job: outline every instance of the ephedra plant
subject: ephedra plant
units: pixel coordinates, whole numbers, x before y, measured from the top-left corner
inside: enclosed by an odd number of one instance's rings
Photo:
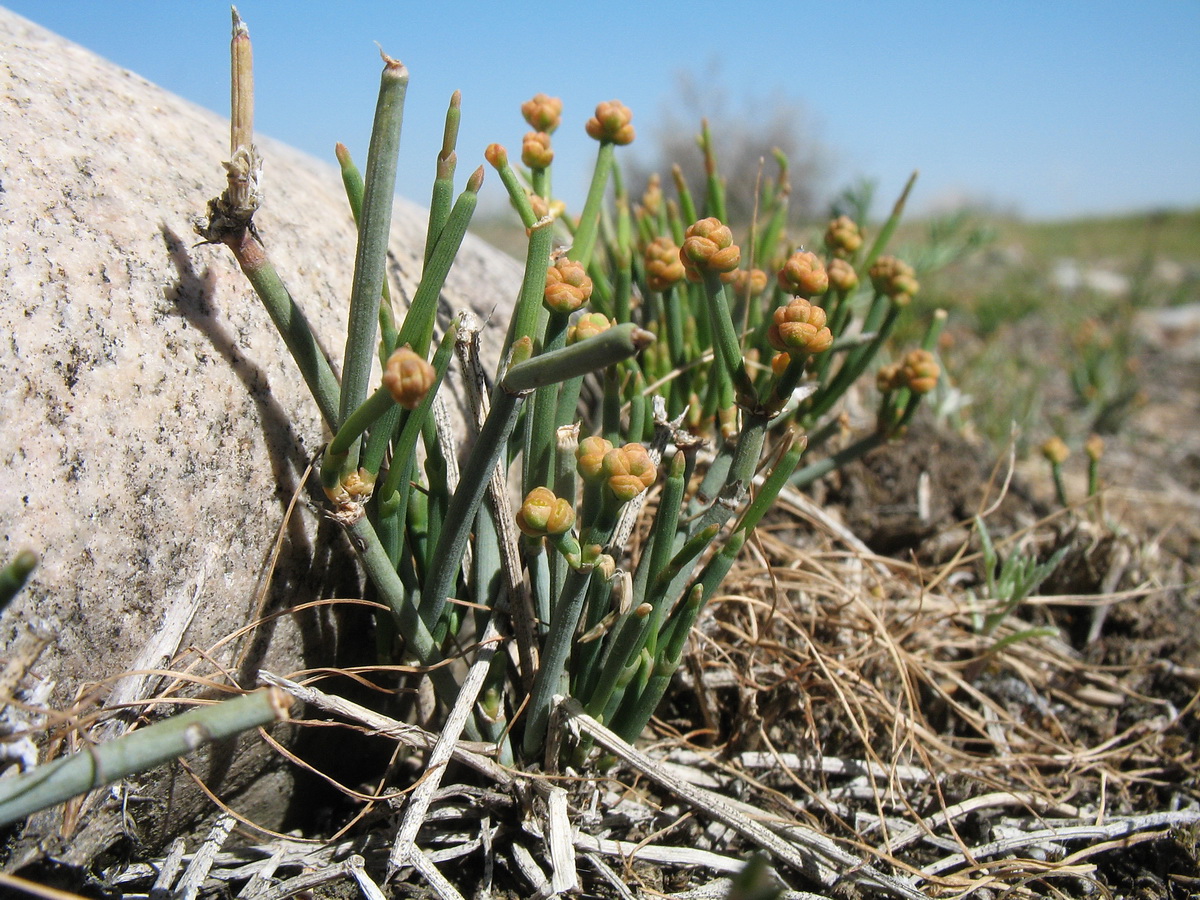
[[[585,126],[598,148],[586,204],[574,215],[552,194],[553,141],[563,104],[540,94],[521,107],[529,127],[517,162],[497,143],[484,152],[528,236],[524,273],[496,372],[484,372],[477,353],[478,329],[465,313],[438,334],[436,304],[476,206],[485,168],[475,169],[455,198],[459,96],[451,98],[434,180],[420,285],[403,311],[388,294],[384,266],[408,72],[386,55],[372,137],[362,176],[344,146],[337,153],[359,234],[342,373],[337,379],[252,225],[260,164],[251,140],[249,36],[235,25],[233,132],[226,193],[212,202],[201,235],[229,247],[277,325],[332,434],[319,466],[328,513],[343,525],[375,590],[391,612],[377,620],[374,638],[383,661],[411,661],[427,668],[441,705],[467,709],[466,734],[498,743],[502,759],[535,762],[543,755],[555,695],[569,695],[628,742],[638,737],[664,695],[695,621],[784,485],[802,487],[902,432],[940,373],[932,352],[942,317],[935,317],[922,346],[880,367],[891,333],[918,287],[912,268],[885,253],[912,182],[872,241],[846,216],[829,223],[821,253],[795,246],[786,232],[788,193],[786,159],[759,197],[759,219],[735,231],[726,220],[724,189],[706,127],[699,140],[710,176],[696,194],[676,170],[672,200],[654,179],[636,203],[622,180],[617,152],[634,139],[631,111],[617,101],[600,103]],[[865,379],[874,379],[880,397],[876,429],[859,440],[832,451],[842,397]],[[461,441],[436,422],[450,361],[456,353],[478,432]],[[382,384],[370,384],[374,359],[383,363]],[[820,459],[801,467],[806,448]],[[653,509],[649,527],[633,527]]]

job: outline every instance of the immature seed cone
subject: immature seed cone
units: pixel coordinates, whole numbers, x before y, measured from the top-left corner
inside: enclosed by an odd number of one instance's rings
[[[612,327],[613,322],[600,313],[587,313],[580,316],[578,320],[567,329],[567,343],[572,344],[598,335]]]
[[[680,249],[668,237],[658,237],[651,242],[645,251],[644,264],[648,288],[661,293],[685,278],[684,264],[680,261]]]
[[[550,310],[563,314],[569,314],[581,308],[590,298],[593,288],[593,283],[582,264],[564,257],[548,267],[544,292],[544,302]]]
[[[631,443],[607,452],[602,460],[601,471],[614,495],[622,502],[628,502],[653,485],[657,477],[657,469],[644,446],[640,444]]]
[[[565,205],[563,201],[559,200],[554,200],[548,203],[544,198],[537,194],[531,192],[527,192],[527,196],[534,212],[538,219],[542,220],[549,216],[556,218],[560,217],[565,210]]]
[[[550,534],[564,534],[573,527],[575,520],[575,513],[571,505],[566,499],[556,497],[554,493],[545,487],[535,487],[526,497],[516,516],[517,525],[525,535],[532,537],[540,537]]]
[[[722,281],[728,282],[733,280],[733,274],[740,262],[740,248],[734,244],[731,230],[713,216],[696,222],[688,228],[679,255],[688,279],[695,282],[701,282],[706,272],[720,274]]]
[[[345,476],[342,481],[342,485],[351,497],[362,498],[371,495],[377,477],[362,467]]]
[[[1102,458],[1104,451],[1104,441],[1099,435],[1092,433],[1085,441],[1084,448],[1085,452],[1089,459],[1094,462],[1098,461]]]
[[[641,201],[642,208],[648,215],[655,216],[659,213],[663,199],[660,176],[656,172],[649,177],[645,191],[642,196]]]
[[[844,259],[834,258],[827,268],[829,283],[839,294],[847,294],[858,286],[858,276],[853,266]]]
[[[780,288],[786,292],[799,297],[809,298],[823,293],[828,289],[829,279],[822,261],[811,251],[796,251],[785,263],[778,273],[777,278]]]
[[[734,274],[733,286],[738,296],[748,296],[752,298],[760,296],[765,290],[768,283],[768,277],[765,271],[758,269],[737,269]]]
[[[1054,436],[1047,440],[1041,447],[1041,452],[1046,459],[1053,464],[1060,465],[1069,457],[1070,451],[1065,442],[1059,436]]]
[[[324,491],[328,499],[337,504],[360,503],[370,496],[377,477],[362,467],[347,474],[333,487],[325,486]]]
[[[435,370],[426,360],[406,345],[396,350],[388,359],[382,379],[383,386],[387,389],[397,403],[406,409],[412,410],[421,404],[436,378]]]
[[[774,322],[767,331],[768,341],[776,350],[814,354],[826,351],[832,346],[833,340],[832,334],[826,324],[826,315],[823,309],[800,297],[796,297],[790,303],[775,310],[773,317]]]
[[[604,460],[607,454],[613,450],[613,444],[600,436],[591,436],[582,440],[576,449],[577,469],[580,476],[586,481],[593,482],[605,477],[602,470]]]
[[[618,100],[602,102],[596,106],[595,115],[585,123],[587,134],[597,140],[618,145],[626,145],[632,142],[635,136],[634,128],[631,124],[632,111]]]
[[[523,140],[521,157],[523,164],[532,169],[544,169],[550,166],[554,157],[549,134],[541,131],[527,132]]]
[[[863,237],[858,225],[847,216],[842,215],[830,222],[824,237],[826,248],[836,257],[844,258],[850,256],[860,248],[863,242]]]
[[[563,106],[562,99],[555,97],[551,97],[543,93],[538,93],[531,99],[523,103],[521,107],[522,114],[528,124],[538,131],[550,134],[560,125]]]
[[[486,161],[496,169],[499,170],[508,164],[508,157],[506,148],[502,145],[498,143],[492,143],[486,148],[484,153]]]
[[[882,256],[870,267],[869,274],[873,285],[878,292],[890,297],[897,303],[902,305],[908,302],[919,291],[919,284],[915,277],[912,267],[897,258],[889,256]]]
[[[887,394],[905,385],[901,375],[901,363],[883,364],[876,373],[876,386],[878,391],[883,394]]]
[[[926,394],[936,386],[940,373],[940,367],[931,352],[921,349],[911,350],[905,357],[901,367],[901,377],[908,388],[915,394]]]

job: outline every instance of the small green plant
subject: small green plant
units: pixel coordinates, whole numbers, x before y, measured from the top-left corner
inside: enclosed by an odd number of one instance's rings
[[[1095,318],[1086,319],[1073,336],[1073,362],[1068,371],[1070,383],[1086,418],[1086,428],[1104,434],[1116,434],[1144,399],[1134,351],[1131,321],[1132,309],[1118,311],[1116,324],[1107,325]]]
[[[1049,463],[1057,501],[1064,509],[1071,506],[1063,474],[1063,466],[1072,453],[1064,439],[1054,435],[1041,445],[1041,455]],[[1084,443],[1084,451],[1088,461],[1087,476],[1086,499],[1098,504],[1100,488],[1099,468],[1104,452],[1104,441],[1098,434],[1091,434]]]
[[[617,101],[600,103],[585,128],[599,145],[590,188],[579,216],[570,218],[552,192],[553,134],[561,121],[562,102],[540,94],[521,107],[528,125],[517,168],[499,143],[485,151],[528,236],[524,271],[490,396],[474,399],[479,431],[454,478],[458,449],[432,416],[452,353],[459,352],[471,385],[484,380],[475,351],[476,328],[462,315],[436,336],[436,304],[475,207],[485,172],[480,166],[454,199],[459,96],[450,101],[430,206],[422,279],[403,316],[393,307],[383,276],[407,70],[385,55],[374,129],[362,176],[344,146],[336,153],[359,232],[342,377],[336,379],[253,228],[259,161],[251,141],[248,36],[235,14],[233,127],[227,191],[212,202],[201,235],[230,248],[281,332],[332,433],[319,472],[331,515],[345,527],[374,588],[392,612],[378,620],[375,641],[384,660],[403,658],[426,666],[442,703],[455,704],[465,680],[461,648],[473,646],[471,668],[486,670],[467,734],[498,743],[502,760],[541,758],[555,695],[570,694],[627,741],[641,733],[679,666],[690,629],[785,483],[803,486],[902,432],[941,373],[932,351],[944,317],[936,315],[921,344],[875,376],[881,399],[873,433],[801,470],[800,456],[838,433],[838,401],[875,366],[919,286],[911,267],[884,253],[913,184],[911,180],[872,242],[848,216],[837,217],[825,231],[823,256],[796,246],[785,233],[788,192],[786,159],[758,202],[763,214],[735,241],[707,125],[699,136],[709,178],[698,196],[676,171],[672,200],[653,178],[639,204],[630,200],[615,153],[634,139],[631,111]],[[516,660],[496,650],[503,620],[511,621]],[[646,541],[632,542],[643,505],[656,507]],[[524,501],[514,514],[507,500],[513,469]],[[587,378],[599,381],[599,402],[580,404]],[[383,383],[370,390],[373,359],[383,362]]]
[[[968,592],[968,599],[973,608],[972,619],[975,632],[982,636],[991,636],[1012,612],[1031,595],[1055,570],[1066,555],[1067,548],[1061,548],[1044,562],[1039,562],[1036,556],[1018,550],[1010,553],[1001,561],[984,520],[976,515],[974,528],[980,539],[984,580],[982,596],[977,596],[974,591]],[[1056,634],[1054,629],[1030,628],[1006,637],[988,652],[993,652],[1015,641]]]

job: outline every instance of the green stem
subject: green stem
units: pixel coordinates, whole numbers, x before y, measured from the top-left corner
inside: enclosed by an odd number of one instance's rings
[[[362,204],[365,187],[362,177],[346,146],[338,142],[335,147],[335,154],[338,160],[344,186],[353,217],[357,228],[360,221]],[[387,355],[394,349],[396,342],[395,324],[392,311],[389,285],[385,277],[382,286],[379,319],[383,340],[381,351],[381,363],[385,360]]]
[[[390,392],[384,387],[380,387],[361,404],[346,420],[328,446],[326,453],[327,459],[347,453],[352,443],[386,413],[395,406],[395,401]]]
[[[788,179],[788,159],[780,150],[776,149],[773,154],[781,171],[774,195],[767,224],[763,231],[761,239],[754,252],[754,266],[765,269],[770,268],[772,254],[780,242],[780,238],[786,225],[789,204],[790,186]]]
[[[401,414],[408,414],[400,405],[395,405],[380,417],[373,427],[361,452],[360,465],[367,472],[377,476],[382,466],[392,439],[404,418]]]
[[[687,628],[678,627],[673,631],[667,647],[653,663],[649,676],[641,690],[628,689],[620,706],[611,717],[611,727],[620,735],[633,735],[626,742],[636,740],[660,703],[681,660],[690,623],[698,616],[705,602],[701,585],[695,585],[680,608],[683,612],[679,618],[688,620],[689,624]]]
[[[379,538],[393,564],[398,565],[403,549],[408,509],[412,492],[410,484],[415,466],[415,458],[411,455],[407,457],[394,456],[388,471],[387,481],[405,485],[404,491],[393,490],[389,493],[384,490],[378,490],[375,495],[377,527]]]
[[[678,450],[672,455],[650,538],[650,544],[638,566],[635,576],[632,604],[635,608],[643,601],[650,599],[655,603],[656,618],[654,622],[657,627],[663,617],[659,612],[658,598],[651,598],[647,595],[649,583],[663,572],[671,560],[672,550],[686,488],[686,455]]]
[[[438,546],[448,513],[450,498],[450,490],[446,458],[439,445],[436,424],[431,417],[426,417],[422,423],[421,435],[425,450],[424,468],[425,472],[427,520],[423,537],[425,546],[430,549]],[[434,557],[430,557],[427,562],[432,566]],[[477,506],[473,515],[478,513],[480,507]],[[423,578],[427,567],[421,571]]]
[[[561,691],[567,676],[566,662],[583,607],[592,571],[591,566],[572,570],[567,577],[562,596],[554,606],[549,631],[542,653],[527,709],[528,718],[521,752],[527,760],[534,760],[543,746],[553,696]]]
[[[723,363],[738,393],[744,398],[754,398],[753,383],[746,370],[738,335],[733,323],[725,287],[717,273],[704,272],[704,286],[708,299],[709,320],[713,333],[713,341],[719,358]]]
[[[533,210],[529,197],[508,160],[507,151],[498,144],[492,144],[484,154],[496,170],[529,236],[523,279],[510,323],[504,346],[510,348],[523,338],[537,339],[538,317],[541,310],[550,251],[553,243],[553,219],[549,217],[539,220]]]
[[[726,481],[717,498],[699,519],[695,526],[696,532],[713,524],[722,525],[730,519],[746,496],[760,458],[769,422],[765,414],[747,413],[741,433],[738,437]]]
[[[555,420],[557,428],[576,422],[578,417],[577,410],[584,380],[582,375],[563,381],[560,387]],[[564,495],[556,490],[560,497]]]
[[[429,631],[421,620],[416,607],[402,583],[393,564],[387,555],[374,528],[366,517],[362,517],[347,526],[347,531],[368,576],[390,609],[409,650],[422,664],[430,665],[439,661],[438,649]]]
[[[525,458],[523,483],[526,491],[538,486],[549,486],[555,447],[560,386],[558,382],[538,388],[531,400],[531,409],[526,414],[531,416]],[[549,311],[543,351],[550,352],[565,348],[569,315],[555,311]]]
[[[363,198],[365,188],[362,176],[352,157],[348,148],[339,142],[335,146],[335,152],[348,201],[356,227],[359,225]]]
[[[0,782],[0,826],[16,822],[35,812],[127,777],[143,773],[175,758],[191,752],[205,744],[232,737],[250,729],[286,720],[290,698],[279,689],[271,688],[195,709],[105,743],[95,745]]]
[[[423,665],[430,667],[429,675],[439,699],[444,703],[452,705],[460,688],[451,670],[444,664],[440,649],[424,622],[369,520],[363,517],[345,527],[365,571],[383,600],[388,605],[409,653]],[[472,724],[468,723],[468,731],[476,735]]]
[[[655,598],[655,603],[668,607],[679,594],[695,560],[700,557],[716,537],[720,529],[720,525],[712,522],[697,530],[686,539],[667,565],[655,575],[648,589],[648,596]]]
[[[712,142],[712,137],[708,122],[706,118],[702,122],[700,141],[701,149],[704,157],[706,174],[706,194],[708,215],[716,217],[723,222],[727,220],[724,188],[718,173],[715,153]]]
[[[597,237],[603,200],[614,158],[614,144],[601,140],[591,182],[568,257],[583,264],[586,269],[592,258]]]
[[[620,623],[607,655],[601,662],[599,673],[585,672],[584,675],[598,675],[594,683],[577,692],[576,696],[584,702],[589,715],[596,717],[602,716],[622,675],[626,670],[628,664],[640,654],[654,625],[654,618],[650,605],[637,605]]]
[[[746,531],[737,531],[705,567],[688,596],[688,601],[680,605],[668,623],[662,651],[656,656],[649,680],[631,703],[623,705],[613,724],[613,729],[628,742],[634,741],[645,727],[654,711],[658,707],[682,656],[687,636],[704,606],[714,594],[730,570],[746,539]]]
[[[408,72],[402,63],[384,55],[384,66],[369,149],[352,287],[338,422],[343,423],[366,398],[374,351],[379,305],[384,279],[405,94],[408,82]],[[346,470],[358,468],[358,448],[355,444],[347,455]]]
[[[882,254],[896,229],[902,216],[908,198],[919,175],[919,171],[914,171],[910,176],[899,197],[893,207],[891,214],[873,243],[860,267],[860,271],[867,271],[877,258]]]
[[[436,629],[456,580],[476,514],[494,470],[506,448],[516,422],[524,394],[501,385],[493,392],[492,405],[464,467],[446,514],[446,525],[430,558],[431,562],[423,591],[421,615],[428,629]]]
[[[929,352],[935,352],[938,341],[943,331],[948,318],[948,314],[946,310],[940,308],[935,310],[931,322],[921,343],[921,348]]]
[[[243,229],[224,241],[233,253],[240,267],[262,302],[299,369],[330,431],[336,431],[339,423],[339,399],[341,391],[337,380],[305,317],[284,285],[257,237],[248,229]]]
[[[601,403],[601,416],[603,437],[615,445],[621,445],[621,372],[615,367],[605,371],[603,381],[603,395]]]
[[[458,332],[459,319],[455,318],[451,323],[443,337],[431,363],[435,373],[434,381],[421,404],[406,416],[400,433],[393,447],[392,464],[383,485],[376,493],[383,501],[402,489],[402,474],[407,468],[396,461],[411,460],[415,457],[416,440],[421,433],[424,421],[428,419],[435,398],[449,365]]]
[[[660,627],[668,605],[666,592],[648,597],[649,581],[664,573],[669,564],[683,496],[686,486],[685,454],[677,451],[673,456],[651,533],[650,545],[644,552],[635,575],[630,611],[616,627],[616,637],[601,660],[598,672],[584,672],[585,684],[577,696],[584,699],[592,715],[602,714],[622,673]],[[643,608],[643,604],[649,598],[652,607]]]
[[[1096,497],[1099,492],[1100,487],[1099,470],[1099,458],[1096,456],[1089,456],[1087,482],[1087,495],[1089,499]],[[0,609],[3,609],[4,601],[0,600]]]
[[[869,343],[849,351],[841,366],[827,385],[814,398],[813,406],[804,413],[804,422],[811,427],[824,413],[828,411],[854,382],[859,378],[890,336],[898,319],[902,307],[889,299],[886,305],[886,314],[874,337]],[[868,316],[868,323],[864,324],[865,330],[871,322],[872,316]]]
[[[539,340],[537,324],[543,305],[549,257],[553,242],[553,221],[548,219],[533,227],[529,237],[523,280],[510,324],[505,346],[510,347],[523,337]]]
[[[409,344],[417,354],[426,355],[431,342],[436,318],[438,300],[478,203],[478,195],[483,179],[483,168],[479,167],[471,176],[464,191],[460,195],[441,230],[432,253],[424,268],[421,281],[414,295],[397,338],[397,345]]]
[[[1056,497],[1060,505],[1065,508],[1070,505],[1068,499],[1061,463],[1055,462],[1051,462],[1051,468],[1053,481],[1055,488]]]
[[[550,171],[546,168],[533,168],[530,174],[531,182],[531,186],[533,193],[548,201],[551,199],[551,192]]]
[[[432,192],[424,256],[425,265],[429,263],[440,235],[450,214],[453,191],[453,180],[457,160],[455,149],[461,117],[461,92],[456,90],[452,95],[446,115],[442,147],[437,158],[435,179]]]
[[[770,509],[781,490],[787,484],[807,447],[807,440],[803,436],[796,440],[793,432],[785,437],[788,446],[744,512],[738,526],[738,530],[751,531]]]
[[[507,151],[498,144],[489,147],[485,155],[496,170],[524,227],[528,230],[534,228],[538,220],[529,198],[516,173],[508,162]]]
[[[685,180],[682,168],[676,163],[672,168],[672,174],[679,199],[681,221],[680,224],[686,228],[698,220],[698,216],[692,195]],[[675,235],[675,244],[682,244],[682,233]]]
[[[630,323],[612,327],[599,334],[555,351],[541,354],[511,367],[503,380],[506,390],[518,392],[530,391],[545,385],[562,381],[613,365],[636,354],[654,341],[654,335]]]

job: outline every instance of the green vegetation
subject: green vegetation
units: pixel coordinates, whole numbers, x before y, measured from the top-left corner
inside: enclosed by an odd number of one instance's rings
[[[957,381],[954,387],[972,399],[970,416],[957,419],[958,425],[975,428],[999,445],[1008,440],[1013,422],[1018,426],[1020,452],[1028,453],[1050,434],[1063,434],[1077,447],[1089,433],[1111,434],[1120,430],[1137,411],[1144,399],[1135,357],[1139,342],[1134,320],[1140,311],[1200,301],[1200,210],[1065,221],[1030,223],[997,216],[961,214],[960,231],[982,230],[987,238],[938,271],[921,273],[925,289],[917,304],[948,309],[950,316],[941,355]],[[907,224],[898,235],[902,246],[928,245],[946,220]],[[1047,402],[1059,412],[1047,419]]]
[[[1093,261],[1109,261],[1119,270],[1128,271],[1142,264],[1146,255],[1187,265],[1200,265],[1200,209],[1140,212],[1119,216],[1074,219],[1045,222],[1023,222],[1002,219],[996,222],[998,242],[1020,246],[1042,264],[1060,257],[1073,257]]]
[[[478,435],[464,455],[432,418],[454,347],[474,369],[473,325],[460,314],[439,337],[435,312],[443,285],[477,205],[485,169],[477,169],[454,200],[459,96],[451,98],[431,201],[423,277],[406,310],[396,310],[385,288],[384,263],[408,72],[385,55],[373,135],[363,174],[343,146],[337,155],[359,233],[342,378],[337,383],[251,224],[258,198],[256,152],[250,142],[248,54],[237,55],[247,38],[239,22],[234,35],[235,98],[228,191],[212,202],[201,235],[230,249],[267,307],[333,433],[319,470],[330,516],[344,526],[374,589],[391,611],[377,622],[375,643],[383,663],[414,662],[426,668],[443,708],[481,706],[464,720],[468,736],[495,742],[503,762],[541,758],[555,695],[568,693],[627,741],[640,735],[679,666],[691,627],[785,484],[803,487],[902,434],[942,375],[933,351],[946,317],[933,313],[912,324],[918,281],[912,266],[885,251],[901,220],[915,174],[878,229],[866,235],[847,214],[827,222],[817,253],[800,248],[787,233],[791,187],[783,153],[752,204],[761,217],[732,229],[712,131],[701,124],[704,184],[692,186],[675,167],[671,196],[654,177],[638,201],[627,190],[618,150],[634,140],[633,113],[618,101],[600,103],[584,128],[599,146],[584,209],[572,217],[552,192],[553,134],[561,122],[562,102],[541,93],[525,104],[520,168],[499,143],[485,150],[524,231],[524,270],[489,402],[474,400]],[[840,401],[863,382],[873,382],[879,399],[875,428],[846,447],[824,448],[840,431]],[[650,493],[660,498],[648,539],[633,524]],[[516,655],[497,653],[500,622],[511,618]],[[516,480],[524,501],[514,515],[508,507],[508,485]],[[821,448],[824,457],[800,469],[806,447]],[[385,367],[379,388],[368,385],[374,359]],[[963,251],[944,240],[939,267]],[[474,643],[470,668],[484,676],[469,679],[461,656]],[[590,377],[599,399],[580,402]],[[457,481],[444,460],[462,456]]]

